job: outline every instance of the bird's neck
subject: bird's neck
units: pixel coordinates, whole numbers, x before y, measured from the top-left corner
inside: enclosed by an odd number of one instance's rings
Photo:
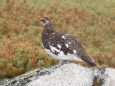
[[[44,29],[52,29],[52,24],[46,24],[45,26],[44,24]]]
[[[45,24],[43,33],[52,34],[54,32],[55,32],[52,26],[53,25],[48,24],[50,25],[46,25]]]

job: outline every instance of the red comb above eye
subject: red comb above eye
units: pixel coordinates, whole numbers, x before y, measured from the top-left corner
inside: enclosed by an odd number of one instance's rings
[[[46,18],[41,18],[41,20],[46,20]]]

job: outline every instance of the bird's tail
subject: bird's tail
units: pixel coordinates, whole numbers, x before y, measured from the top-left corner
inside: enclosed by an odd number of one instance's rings
[[[98,66],[98,64],[92,60],[89,56],[85,57],[81,59],[83,60],[90,65],[94,67],[94,66]]]
[[[91,62],[87,62],[88,64],[94,67],[98,65],[93,61],[89,61]]]

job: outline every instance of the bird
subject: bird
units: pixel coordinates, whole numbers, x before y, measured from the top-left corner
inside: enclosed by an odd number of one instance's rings
[[[40,22],[42,23],[44,27],[41,37],[41,41],[42,45],[46,52],[54,58],[60,60],[60,62],[62,62],[66,60],[71,61],[78,61],[85,62],[91,66],[97,66],[97,63],[92,60],[90,56],[88,56],[84,49],[79,41],[80,40],[78,40],[70,35],[64,32],[60,32],[53,29],[55,28],[53,28],[51,20],[47,17],[42,17],[44,18],[41,18]]]

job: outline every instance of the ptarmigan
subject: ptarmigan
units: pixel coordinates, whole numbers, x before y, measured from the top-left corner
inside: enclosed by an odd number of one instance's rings
[[[59,32],[54,30],[52,26],[52,24],[49,18],[45,17],[40,20],[43,25],[44,25],[44,29],[42,35],[42,42],[43,46],[47,53],[53,57],[62,61],[64,60],[77,61],[84,61],[90,65],[92,66],[96,66],[97,64],[93,61],[91,59],[86,53],[82,46],[80,42],[73,37],[68,34],[67,34],[63,32]]]

